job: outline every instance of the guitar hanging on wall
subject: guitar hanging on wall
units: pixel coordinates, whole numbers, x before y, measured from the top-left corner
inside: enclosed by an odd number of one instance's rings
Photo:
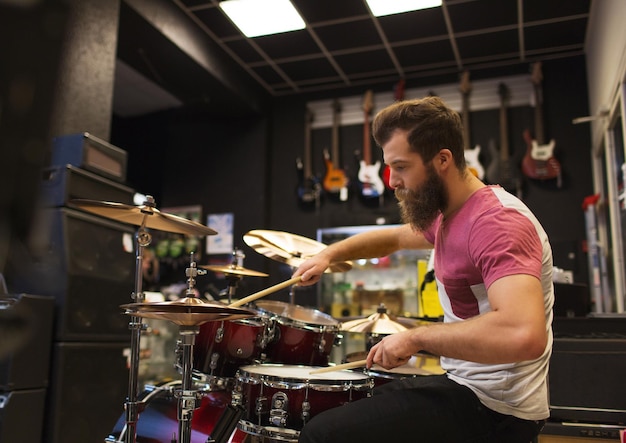
[[[305,146],[303,159],[297,157],[296,162],[298,177],[298,183],[297,190],[298,200],[301,206],[306,209],[314,208],[318,209],[321,201],[321,184],[317,176],[312,173],[311,162],[312,162],[311,145],[311,139],[312,123],[314,119],[314,115],[307,106],[305,114]]]
[[[363,102],[364,121],[363,128],[363,149],[362,158],[359,163],[358,179],[360,188],[360,196],[367,200],[374,199],[382,199],[384,194],[385,186],[380,176],[381,161],[379,160],[372,164],[371,151],[370,116],[373,109],[373,90],[368,90],[365,94]]]
[[[339,116],[341,109],[341,105],[339,101],[335,99],[332,104],[333,115],[332,134],[332,158],[327,149],[324,150],[324,158],[326,166],[326,173],[323,180],[323,187],[326,192],[334,196],[338,196],[340,201],[346,201],[348,198],[348,188],[349,180],[346,174],[339,166]]]
[[[492,159],[486,171],[486,177],[489,183],[498,184],[508,191],[515,194],[520,198],[522,197],[522,182],[517,169],[510,157],[508,139],[508,126],[507,109],[509,97],[509,92],[508,88],[504,83],[500,83],[498,87],[498,94],[500,98],[500,109],[499,113],[500,127],[500,147],[499,154],[495,147],[492,151]]]
[[[397,83],[394,88],[394,99],[396,102],[404,100],[405,96],[405,79],[400,79]],[[394,188],[390,185],[390,169],[388,165],[386,165],[383,171],[382,177],[385,187],[390,190],[393,191]]]
[[[479,159],[481,148],[478,144],[473,148],[470,147],[471,141],[470,135],[469,112],[469,97],[472,87],[469,78],[469,71],[465,70],[461,76],[460,90],[462,94],[462,110],[463,132],[464,154],[467,165],[472,174],[482,180],[484,179],[485,173],[484,169]]]
[[[522,172],[528,177],[533,179],[544,180],[557,179],[557,187],[561,187],[562,182],[561,177],[561,166],[559,162],[553,155],[555,144],[554,138],[549,143],[545,143],[543,124],[543,117],[542,90],[541,85],[542,81],[541,62],[537,62],[533,64],[531,78],[533,84],[535,103],[535,139],[532,138],[529,130],[524,131],[523,137],[527,145],[527,150],[522,162]]]

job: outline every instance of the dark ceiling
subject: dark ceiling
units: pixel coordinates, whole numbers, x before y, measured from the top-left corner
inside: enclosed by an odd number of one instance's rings
[[[370,12],[364,0],[291,0],[306,22],[304,30],[250,39],[245,37],[220,10],[217,0],[169,0],[190,19],[190,23],[205,36],[258,87],[271,97],[395,83],[402,78],[408,82],[425,82],[448,76],[458,76],[462,70],[471,70],[473,77],[488,76],[494,72],[519,69],[534,61],[574,56],[583,54],[591,0],[444,0],[442,7],[376,18]],[[169,90],[177,96],[175,87]]]

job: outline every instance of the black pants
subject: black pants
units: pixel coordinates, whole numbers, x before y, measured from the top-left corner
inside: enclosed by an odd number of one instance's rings
[[[543,426],[543,422],[528,421],[497,413],[483,406],[471,390],[450,380],[444,375],[409,378],[391,382],[375,388],[373,396],[346,404],[317,414],[302,428],[299,443],[396,442],[457,443],[529,443],[535,438]]]

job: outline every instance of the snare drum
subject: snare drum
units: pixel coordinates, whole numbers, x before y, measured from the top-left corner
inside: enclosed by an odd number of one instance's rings
[[[256,305],[259,311],[266,313],[272,320],[273,339],[268,342],[266,351],[267,361],[274,363],[281,363],[295,365],[305,365],[328,366],[330,353],[337,340],[339,329],[339,322],[329,315],[317,310],[278,301],[257,301]]]
[[[180,379],[147,388],[138,398],[144,402],[145,407],[139,416],[136,426],[137,442],[164,443],[171,443],[179,431],[178,414],[178,400],[175,396],[175,392],[181,389],[182,385]],[[217,391],[207,392],[202,397],[200,406],[193,411],[192,422],[191,443],[206,443],[214,430],[227,406],[231,403],[231,391]],[[112,432],[104,441],[108,442],[118,442],[125,441],[126,433],[125,412],[118,420]],[[228,443],[240,443],[245,441],[247,434],[236,428],[228,441]]]
[[[239,371],[233,395],[233,404],[241,405],[245,409],[244,417],[239,421],[238,428],[248,434],[284,441],[297,441],[301,430],[305,423],[320,412],[360,399],[371,396],[373,385],[371,377],[351,371],[337,371],[311,375],[310,372],[320,367],[306,366],[294,366],[271,364],[243,366]]]
[[[441,367],[439,363],[439,357],[425,354],[420,354],[412,356],[406,364],[390,369],[385,369],[375,364],[370,370],[359,369],[360,372],[363,372],[371,376],[375,385],[378,386],[385,383],[400,379],[422,376],[428,376],[442,374],[445,372]],[[367,359],[368,352],[356,352],[346,355],[345,362],[352,362]]]
[[[264,316],[228,321],[211,321],[200,325],[199,332],[194,347],[193,368],[197,371],[208,376],[208,381],[212,380],[215,386],[227,386],[230,385],[222,380],[233,378],[240,366],[254,364],[260,361],[262,352],[266,345],[268,338],[268,331],[269,319]]]

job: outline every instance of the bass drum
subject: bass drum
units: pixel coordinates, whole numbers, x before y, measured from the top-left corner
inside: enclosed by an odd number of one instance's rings
[[[178,414],[178,399],[173,395],[176,391],[181,389],[183,383],[179,380],[148,387],[138,398],[143,401],[145,406],[144,410],[140,413],[136,428],[137,434],[136,443],[170,443],[176,439],[179,431]],[[202,397],[200,406],[193,411],[191,443],[206,443],[226,408],[231,402],[231,392],[223,389],[218,391],[206,391]],[[105,442],[124,442],[126,437],[126,417],[123,413]],[[233,443],[243,443],[248,435],[239,429],[235,429],[228,442]]]

